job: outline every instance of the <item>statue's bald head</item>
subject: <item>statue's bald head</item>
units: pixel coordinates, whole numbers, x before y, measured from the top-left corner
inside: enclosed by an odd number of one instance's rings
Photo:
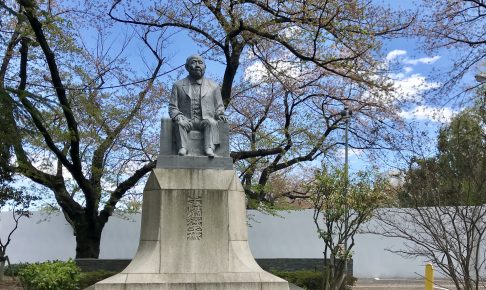
[[[186,59],[186,62],[185,67],[191,77],[195,79],[199,79],[202,78],[205,72],[205,68],[206,68],[204,60],[200,55],[195,54],[190,56]]]
[[[195,54],[190,56],[186,59],[186,65],[190,63],[193,60],[199,60],[203,62],[204,64],[204,59],[199,54]]]

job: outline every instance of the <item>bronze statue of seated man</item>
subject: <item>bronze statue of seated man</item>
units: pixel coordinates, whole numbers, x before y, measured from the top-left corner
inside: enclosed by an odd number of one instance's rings
[[[185,67],[189,74],[186,78],[178,81],[173,85],[172,91],[169,103],[169,116],[176,124],[176,131],[175,135],[178,148],[178,155],[185,156],[188,152],[188,133],[192,130],[197,130],[203,132],[204,138],[204,152],[210,158],[214,156],[215,145],[220,144],[219,140],[218,121],[227,122],[227,118],[224,113],[224,106],[222,100],[220,87],[213,81],[204,77],[206,65],[201,56],[197,55],[192,55],[186,59]]]

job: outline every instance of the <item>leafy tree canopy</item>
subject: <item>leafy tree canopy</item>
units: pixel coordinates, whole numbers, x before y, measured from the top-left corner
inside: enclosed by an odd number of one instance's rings
[[[441,128],[438,136],[437,155],[430,158],[414,158],[409,169],[406,173],[404,185],[400,194],[402,204],[406,206],[420,205],[425,206],[470,205],[483,204],[486,199],[486,122],[485,99],[482,98],[476,102],[475,106],[464,110],[452,119],[450,123]]]

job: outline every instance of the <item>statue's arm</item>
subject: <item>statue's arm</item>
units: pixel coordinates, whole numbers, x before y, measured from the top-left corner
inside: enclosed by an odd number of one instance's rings
[[[177,121],[179,115],[183,115],[178,106],[178,91],[177,86],[175,83],[172,88],[172,90],[169,101],[169,115],[172,120]]]
[[[221,91],[221,87],[217,86],[215,90],[215,115],[218,116],[224,116],[224,105],[222,100]]]
[[[224,105],[222,99],[221,92],[221,88],[218,86],[217,86],[215,92],[216,90],[215,103],[216,101],[215,108],[215,112],[216,120],[221,120],[219,121],[227,122],[228,121],[226,116],[224,112]]]

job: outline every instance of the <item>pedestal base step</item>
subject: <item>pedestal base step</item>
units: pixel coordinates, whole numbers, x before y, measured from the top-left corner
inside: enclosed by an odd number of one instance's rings
[[[167,155],[158,155],[157,162],[157,168],[174,169],[185,169],[189,168],[196,169],[212,169],[233,170],[233,160],[231,157],[227,157],[215,156],[214,158],[210,158],[207,156],[196,156],[188,155],[190,156]]]
[[[266,272],[256,272],[252,273],[177,273],[155,274],[136,274],[130,273],[126,274],[122,273],[115,275],[97,283],[89,288],[91,290],[188,290],[289,290],[289,286],[288,282],[278,277],[272,275]]]

